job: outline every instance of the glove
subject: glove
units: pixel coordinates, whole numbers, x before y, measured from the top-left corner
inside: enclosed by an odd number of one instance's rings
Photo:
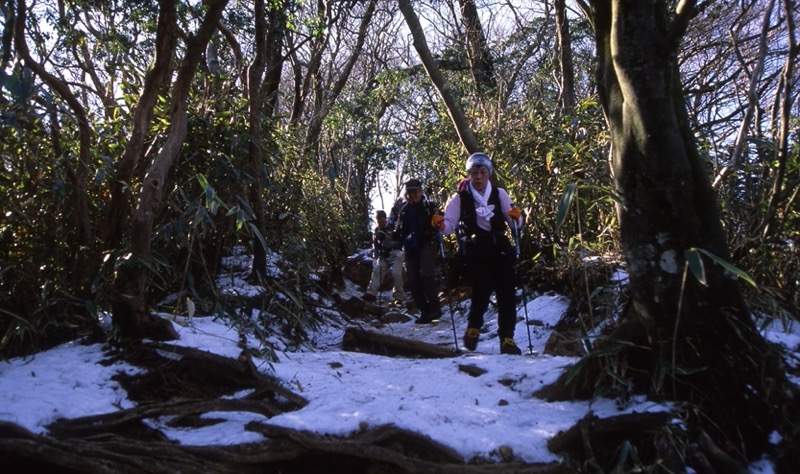
[[[520,210],[515,207],[511,207],[507,213],[507,215],[513,220],[517,220],[520,218],[521,214]]]
[[[432,216],[431,223],[432,227],[440,231],[444,231],[445,224],[444,223],[444,217],[438,214],[436,214]]]

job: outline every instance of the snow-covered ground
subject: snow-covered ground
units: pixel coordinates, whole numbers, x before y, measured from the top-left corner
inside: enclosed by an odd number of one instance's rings
[[[554,381],[563,369],[577,359],[528,353],[529,341],[537,351],[542,351],[550,331],[567,308],[567,300],[560,295],[529,295],[527,317],[538,324],[527,326],[520,306],[516,338],[523,356],[500,355],[496,332],[496,313],[487,313],[487,327],[476,352],[443,359],[394,358],[342,350],[342,337],[348,324],[336,311],[329,310],[308,343],[297,348],[274,336],[264,342],[249,334],[248,344],[257,349],[268,346],[275,350],[278,362],[255,359],[258,367],[283,381],[286,387],[310,401],[303,409],[269,418],[251,413],[224,412],[206,415],[227,421],[196,429],[168,427],[167,420],[153,419],[148,422],[170,439],[186,445],[225,445],[260,441],[263,435],[243,429],[249,420],[330,435],[346,436],[368,428],[389,424],[417,432],[453,449],[467,461],[476,458],[500,462],[500,451],[510,448],[515,458],[529,463],[556,461],[558,456],[548,451],[545,443],[558,432],[568,429],[592,410],[599,418],[630,412],[664,411],[669,408],[638,397],[623,405],[608,399],[549,403],[532,396],[539,388]],[[123,389],[111,377],[118,372],[135,373],[141,369],[122,363],[105,365],[98,363],[107,357],[100,345],[82,345],[75,341],[32,356],[0,363],[0,420],[16,423],[35,433],[47,434],[47,424],[61,418],[74,418],[111,412],[134,406]],[[174,324],[181,338],[175,343],[235,358],[240,352],[238,330],[226,321],[210,317],[193,317]],[[415,325],[411,320],[384,325],[379,329],[389,334],[452,347],[460,339],[466,324],[464,313],[456,310],[453,320],[446,304],[444,318],[434,325]],[[795,350],[800,346],[800,330],[795,326],[785,328],[775,324],[765,329],[768,338]],[[259,290],[248,286],[234,274],[221,279],[226,289],[240,294]],[[752,466],[752,472],[773,473],[772,464],[767,459]],[[466,364],[486,371],[477,377],[459,369]],[[343,300],[360,293],[351,285],[341,291]],[[466,302],[457,302],[456,307],[466,307]]]

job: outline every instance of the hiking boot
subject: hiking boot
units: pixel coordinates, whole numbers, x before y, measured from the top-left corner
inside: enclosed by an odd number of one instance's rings
[[[477,347],[480,331],[478,328],[467,328],[463,338],[464,347],[473,352]]]
[[[424,314],[426,315],[421,315],[415,322],[415,324],[430,324],[434,322],[434,319],[428,314]]]
[[[500,353],[502,354],[521,355],[522,353],[521,349],[517,346],[513,338],[509,337],[502,339],[500,347]]]
[[[368,302],[372,302],[376,301],[376,296],[370,293],[365,293],[362,298],[363,300]]]

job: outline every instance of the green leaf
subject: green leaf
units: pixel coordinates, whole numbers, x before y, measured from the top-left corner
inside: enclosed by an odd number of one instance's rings
[[[701,257],[696,248],[691,248],[686,250],[684,255],[689,265],[690,270],[694,276],[703,286],[707,286],[707,283],[704,265]]]
[[[94,178],[94,185],[98,185],[102,183],[106,176],[106,168],[104,167],[99,167],[96,172]]]
[[[236,231],[240,231],[243,225],[246,221],[246,217],[243,210],[242,209],[238,209],[236,213]]]
[[[555,229],[556,233],[558,233],[560,228],[566,219],[568,211],[577,189],[577,183],[570,183],[561,198],[558,208]]]
[[[674,370],[675,375],[689,376],[697,374],[705,371],[709,368],[705,367],[689,368],[676,367]]]
[[[617,462],[617,472],[624,472],[626,464],[629,459],[631,455],[631,447],[630,443],[626,440],[621,444],[619,452]]]
[[[216,201],[215,197],[216,195],[215,190],[213,186],[208,185],[204,188],[205,192],[206,198],[209,201]]]
[[[716,263],[722,266],[727,270],[748,283],[754,287],[757,287],[757,285],[752,277],[744,271],[706,250],[698,248],[697,251],[702,253],[713,260]]]
[[[200,174],[199,173],[196,177],[202,189],[205,190],[208,186],[208,182],[204,175]]]
[[[263,249],[267,249],[269,248],[263,236],[256,226],[252,223],[248,223],[248,226],[257,238],[261,244]]]
[[[591,183],[587,183],[583,186],[591,190],[595,190],[602,194],[604,199],[609,200],[615,203],[618,207],[623,207],[623,201],[621,197],[613,192],[611,188],[607,186],[599,186]]]

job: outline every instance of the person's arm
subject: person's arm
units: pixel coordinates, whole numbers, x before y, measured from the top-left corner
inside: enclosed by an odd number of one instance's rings
[[[512,219],[508,216],[508,212],[514,205],[510,197],[507,192],[503,189],[499,187],[498,192],[502,212],[509,224],[512,224]],[[517,220],[517,228],[521,227],[523,223],[521,215]]]
[[[457,193],[452,195],[447,204],[444,215],[444,219],[445,227],[443,233],[444,235],[448,235],[452,233],[457,229],[461,214],[461,202],[460,197]]]

